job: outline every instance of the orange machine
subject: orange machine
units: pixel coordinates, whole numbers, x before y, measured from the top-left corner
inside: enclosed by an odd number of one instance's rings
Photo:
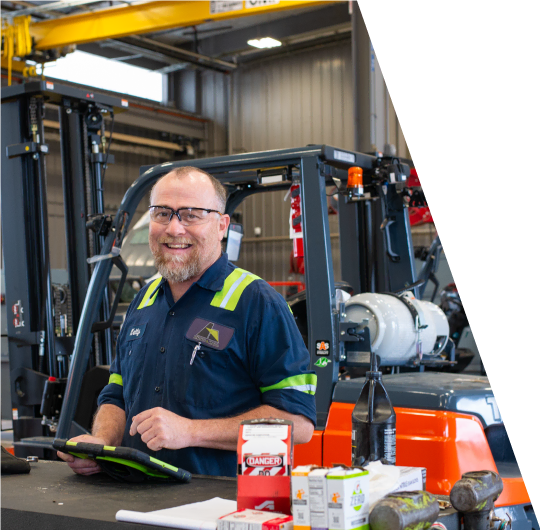
[[[504,485],[503,491],[495,506],[521,505],[531,503],[501,421],[495,402],[490,397],[491,390],[485,377],[461,375],[457,389],[455,379],[446,374],[430,373],[429,378],[419,372],[397,376],[384,376],[383,380],[394,405],[396,416],[397,439],[396,443],[397,465],[423,467],[427,468],[427,491],[448,496],[452,487],[461,477],[463,473],[476,470],[493,470],[501,475]],[[295,446],[294,465],[314,464],[328,466],[339,464],[351,465],[351,417],[354,406],[354,395],[358,393],[364,379],[337,382],[325,431],[317,430],[309,444]],[[407,402],[409,406],[398,406]]]

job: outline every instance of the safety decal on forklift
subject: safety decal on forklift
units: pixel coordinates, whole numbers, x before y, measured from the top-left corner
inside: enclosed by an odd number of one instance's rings
[[[330,351],[330,342],[325,340],[317,340],[316,343],[316,354],[319,355],[325,355],[325,356],[329,355]]]
[[[255,8],[264,7],[270,5],[275,5],[279,4],[279,0],[246,0],[245,5],[245,9],[251,8]]]
[[[243,8],[243,0],[226,1],[222,1],[210,0],[210,14],[214,14],[223,13],[231,11],[242,10]]]
[[[314,365],[318,367],[324,368],[325,367],[332,361],[325,357],[321,357],[316,361]]]

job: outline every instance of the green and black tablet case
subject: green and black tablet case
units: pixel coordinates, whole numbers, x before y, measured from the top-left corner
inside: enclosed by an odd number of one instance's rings
[[[63,439],[54,439],[53,444],[54,449],[70,454],[79,458],[96,460],[104,471],[117,480],[132,482],[142,482],[147,480],[171,482],[190,482],[192,476],[189,472],[166,463],[135,449],[124,447],[117,447],[81,442],[75,442]]]

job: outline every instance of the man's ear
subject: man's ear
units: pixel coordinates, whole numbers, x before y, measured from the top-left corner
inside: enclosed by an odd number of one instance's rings
[[[230,223],[230,216],[226,214],[220,216],[218,227],[220,239],[221,240],[223,239],[226,233]]]

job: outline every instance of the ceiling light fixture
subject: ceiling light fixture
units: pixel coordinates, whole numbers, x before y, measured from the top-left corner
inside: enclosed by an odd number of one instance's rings
[[[270,37],[260,39],[253,39],[248,41],[248,44],[252,46],[260,49],[267,48],[272,48],[277,47],[283,44],[279,41]]]

